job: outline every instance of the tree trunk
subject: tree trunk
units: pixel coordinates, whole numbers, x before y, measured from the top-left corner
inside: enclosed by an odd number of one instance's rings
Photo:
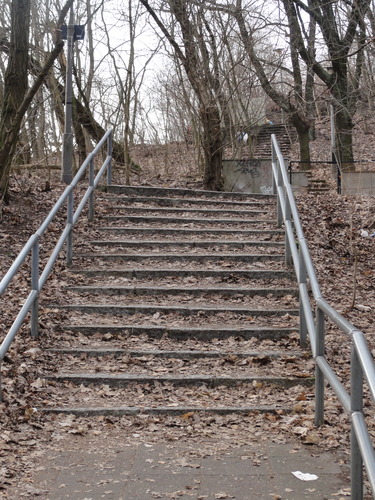
[[[300,158],[300,169],[308,169],[311,167],[310,158],[310,132],[311,128],[309,123],[301,118],[299,114],[295,113],[291,115],[290,120],[294,126],[297,132],[299,144]]]
[[[28,85],[28,43],[30,24],[30,0],[13,0],[11,7],[11,39],[8,63],[4,80],[4,98],[1,112],[0,127],[0,200],[5,199],[7,194],[10,170],[12,161],[16,148],[20,126],[12,133],[12,125],[13,119],[17,112],[27,91]]]
[[[348,170],[354,170],[355,168],[353,161],[354,160],[353,153],[353,138],[352,133],[354,125],[350,113],[345,110],[336,112],[335,116],[336,132],[335,143],[336,158],[341,168]]]
[[[201,123],[203,128],[202,147],[204,152],[205,162],[203,185],[204,189],[211,190],[221,190],[223,185],[222,174],[221,176],[222,164],[222,139],[220,114],[216,105],[208,106],[206,107],[201,106],[200,113]]]
[[[7,194],[11,165],[16,149],[19,133],[23,119],[33,99],[63,47],[60,37],[57,37],[54,48],[47,58],[29,90],[27,76],[29,55],[28,54],[28,36],[30,21],[30,0],[12,0],[12,25],[8,64],[4,82],[4,99],[0,122],[0,208]],[[74,0],[67,0],[60,13],[56,26],[61,26],[66,15]]]
[[[174,0],[169,2],[171,13],[176,20],[181,30],[182,40],[185,52],[184,54],[176,40],[166,28],[161,20],[150,6],[147,0],[140,0],[154,19],[164,35],[174,49],[176,56],[183,66],[190,83],[200,104],[199,114],[203,133],[202,145],[205,160],[203,182],[204,188],[210,190],[220,190],[222,186],[221,176],[222,166],[222,154],[223,145],[221,129],[221,120],[220,103],[224,101],[220,84],[218,77],[215,44],[208,22],[204,17],[202,7],[195,12],[191,7],[191,3],[180,0]]]

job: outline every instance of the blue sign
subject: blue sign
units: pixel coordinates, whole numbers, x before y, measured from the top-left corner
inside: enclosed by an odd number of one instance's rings
[[[74,25],[73,40],[73,42],[84,39],[85,31],[85,25]],[[67,40],[68,29],[68,25],[62,25],[61,28],[61,33],[62,31],[61,37],[63,40]]]

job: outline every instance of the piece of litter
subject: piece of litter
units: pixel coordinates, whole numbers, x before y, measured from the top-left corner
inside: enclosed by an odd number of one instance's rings
[[[300,471],[293,471],[292,474],[299,479],[303,481],[308,481],[317,480],[318,478],[318,476],[314,474],[304,473]]]

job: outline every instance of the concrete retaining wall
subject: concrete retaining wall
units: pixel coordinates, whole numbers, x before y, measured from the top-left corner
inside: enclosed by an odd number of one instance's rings
[[[238,192],[264,194],[272,194],[272,169],[271,160],[267,159],[260,159],[238,160],[234,159],[232,160],[223,160],[223,167],[224,190],[231,192]]]
[[[260,159],[238,160],[234,159],[232,160],[223,160],[224,191],[237,192],[261,194],[273,194],[272,167],[270,159]],[[293,172],[292,177],[292,186],[294,190],[302,191],[307,189],[308,179],[304,172]]]
[[[361,195],[375,196],[375,172],[358,172],[342,172],[342,194]]]

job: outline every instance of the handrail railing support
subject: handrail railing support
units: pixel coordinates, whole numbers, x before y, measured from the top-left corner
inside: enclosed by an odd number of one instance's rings
[[[363,462],[356,434],[354,429],[353,422],[351,422],[351,484],[352,488],[351,495],[352,500],[363,500]],[[351,412],[363,412],[363,372],[361,366],[355,347],[352,345],[351,358]]]
[[[108,165],[107,172],[107,186],[113,185],[112,184],[112,155],[113,143],[113,139],[112,134],[110,134],[107,139],[107,156],[111,158]]]
[[[71,228],[68,234],[67,239],[67,243],[66,258],[67,266],[72,266],[73,250],[73,227],[74,205],[74,194],[72,189],[68,195],[67,204],[67,225]]]
[[[324,424],[324,401],[325,393],[324,380],[324,376],[318,365],[316,363],[315,368],[315,425],[320,426]],[[324,313],[317,307],[316,314],[316,357],[322,356],[323,358],[325,354],[325,324]]]
[[[307,326],[305,310],[304,305],[304,297],[301,291],[302,286],[306,286],[307,278],[306,266],[302,252],[300,249],[299,254],[299,280],[300,284],[299,289],[299,300],[300,322],[300,344],[302,348],[307,348]]]
[[[89,197],[88,208],[89,206],[88,213],[88,219],[91,223],[92,222],[94,218],[94,166],[94,158],[92,158],[89,165],[89,185],[92,190]]]
[[[39,294],[39,236],[35,242],[32,248],[31,277],[31,288]],[[31,335],[34,339],[38,337],[38,327],[39,319],[38,321],[39,313],[39,297],[37,296],[33,303],[31,310]]]
[[[282,176],[279,159],[275,157],[274,163],[276,167],[276,178],[275,189],[274,189],[278,195],[277,198],[277,227],[281,227],[282,226],[283,218],[282,208],[280,196],[279,192],[281,191],[278,189],[282,187]]]
[[[287,267],[292,267],[292,256],[291,247],[287,233],[285,231],[285,262]],[[291,210],[289,198],[285,198],[285,222],[291,222]]]

